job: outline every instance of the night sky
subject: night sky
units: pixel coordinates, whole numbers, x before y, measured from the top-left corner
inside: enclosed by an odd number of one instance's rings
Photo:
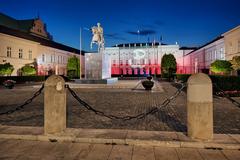
[[[104,29],[105,39],[106,43],[105,46],[112,46],[121,43],[138,42],[159,41],[162,35],[162,43],[173,44],[177,41],[180,46],[199,46],[215,38],[221,34],[235,27],[240,24],[240,0],[39,0],[1,0],[0,5],[0,12],[1,12],[17,19],[28,19],[37,17],[39,12],[40,17],[47,25],[48,31],[52,34],[55,42],[56,41],[79,49],[79,37],[80,27],[85,28],[89,28],[99,22],[101,23]],[[83,49],[90,51],[91,32],[83,28]],[[140,35],[136,34],[139,29]]]

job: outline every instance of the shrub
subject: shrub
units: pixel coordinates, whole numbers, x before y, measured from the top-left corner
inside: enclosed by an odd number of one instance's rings
[[[1,84],[5,81],[10,79],[16,81],[16,83],[20,83],[31,82],[41,82],[46,80],[48,76],[2,76],[4,77],[0,77],[0,84]]]
[[[188,78],[192,75],[190,74],[176,74],[176,79],[183,82],[187,82]]]
[[[176,72],[177,67],[175,66],[177,65],[176,60],[174,56],[175,55],[169,54],[164,54],[161,61],[161,67],[162,77],[167,78],[172,78],[173,74],[177,73]]]
[[[211,66],[210,68],[212,72],[217,73],[222,73],[227,74],[232,70],[232,66],[231,68],[232,64],[228,61],[224,60],[218,60],[214,61],[212,64],[211,62]]]
[[[25,65],[25,66],[21,68],[21,69],[23,76],[36,75],[36,69],[34,67],[27,65]]]
[[[230,62],[232,64],[232,68],[237,71],[238,70],[240,70],[240,56],[234,56]]]
[[[9,64],[11,63],[6,63],[4,64],[0,64],[0,76],[9,75],[11,75],[14,69],[13,65]]]
[[[72,78],[79,77],[80,73],[80,65],[79,58],[75,57],[77,56],[72,56],[74,57],[70,57],[68,60],[67,65],[67,73],[70,78]]]

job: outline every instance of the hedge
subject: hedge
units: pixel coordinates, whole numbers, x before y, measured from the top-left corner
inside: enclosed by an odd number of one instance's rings
[[[50,75],[46,76],[48,75],[44,76],[0,76],[0,85],[6,80],[13,80],[17,82],[15,83],[19,83],[18,84],[20,83],[33,82],[42,82],[46,80],[49,76]],[[72,80],[67,77],[63,75],[59,75],[62,77],[63,77],[63,79],[67,82],[71,81]]]
[[[209,76],[214,84],[213,86],[216,85],[221,89],[225,91],[229,91],[240,90],[240,77],[238,76],[233,76],[217,75],[209,75]],[[192,75],[190,74],[177,74],[176,76],[177,80],[181,80],[183,82],[187,82],[188,78]]]
[[[3,76],[1,77],[0,78],[0,84],[1,84],[6,80],[13,80],[17,82],[15,83],[20,83],[31,82],[29,81],[34,82],[41,82],[46,80],[48,76]]]

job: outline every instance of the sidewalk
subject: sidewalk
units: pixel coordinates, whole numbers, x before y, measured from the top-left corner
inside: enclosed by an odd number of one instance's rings
[[[238,160],[240,156],[240,150],[220,150],[204,149],[182,148],[157,147],[145,146],[120,145],[102,144],[79,143],[63,142],[57,142],[53,143],[49,142],[32,141],[26,140],[8,140],[0,139],[0,159],[7,159],[28,160],[32,159],[37,160],[41,159],[46,160],[111,160]]]

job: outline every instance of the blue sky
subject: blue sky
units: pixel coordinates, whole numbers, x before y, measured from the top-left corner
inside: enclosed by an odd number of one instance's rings
[[[99,22],[101,23],[104,29],[106,46],[112,46],[121,43],[128,43],[153,41],[154,39],[159,40],[162,35],[163,43],[172,44],[176,42],[182,46],[199,46],[213,39],[228,30],[240,25],[240,13],[239,8],[240,4],[240,0],[120,0],[43,0],[39,1],[33,0],[1,0],[0,5],[0,12],[1,12],[17,19],[27,19],[37,17],[38,12],[40,17],[47,25],[48,31],[52,34],[55,42],[56,41],[79,49],[79,37],[80,27],[85,28],[89,28]],[[87,30],[83,30],[83,50],[90,50],[91,33]],[[140,37],[135,33],[140,29]]]

